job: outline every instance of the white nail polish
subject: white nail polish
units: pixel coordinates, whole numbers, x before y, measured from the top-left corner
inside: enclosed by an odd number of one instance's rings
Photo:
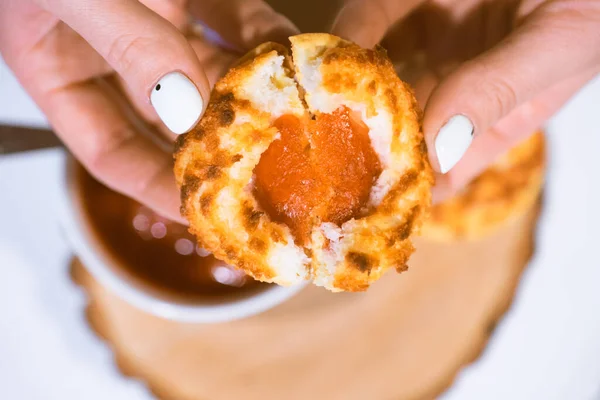
[[[464,155],[472,141],[474,129],[473,125],[469,118],[463,115],[455,115],[440,129],[435,140],[435,146],[436,152],[440,166],[441,172],[445,173],[452,169]]]
[[[160,118],[169,129],[176,134],[182,134],[194,127],[201,115],[203,108],[203,100],[196,86],[184,75],[178,72],[171,72],[160,79],[152,90],[150,97],[150,101]]]

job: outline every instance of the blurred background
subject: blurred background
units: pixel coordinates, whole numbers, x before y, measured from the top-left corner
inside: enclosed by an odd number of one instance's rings
[[[460,372],[452,386],[440,398],[455,400],[474,399],[600,399],[600,263],[597,252],[600,194],[597,152],[600,147],[600,81],[598,77],[587,86],[550,121],[547,127],[549,145],[548,172],[543,207],[537,230],[535,252],[521,279],[511,308],[496,328],[487,346],[479,358]],[[0,271],[4,275],[0,281],[0,399],[154,399],[142,382],[126,377],[117,369],[112,351],[90,328],[84,316],[85,295],[68,277],[72,252],[64,237],[56,211],[65,153],[59,146],[31,152],[3,154],[17,139],[0,134]],[[44,118],[0,59],[0,124],[48,128]],[[271,1],[292,17],[305,15],[297,22],[304,32],[322,29],[336,8],[335,2],[320,2],[317,9],[309,2],[289,2]],[[43,133],[30,133],[39,135],[39,141],[54,147],[54,140]]]

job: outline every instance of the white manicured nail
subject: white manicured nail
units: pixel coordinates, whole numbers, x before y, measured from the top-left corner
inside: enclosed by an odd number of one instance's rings
[[[202,113],[203,107],[203,100],[196,86],[184,75],[178,72],[171,72],[161,78],[152,90],[150,100],[157,113],[160,118],[169,129],[176,134],[181,134],[187,132],[196,124]]]
[[[440,166],[441,172],[445,173],[454,167],[463,156],[469,147],[472,141],[474,129],[472,122],[465,115],[455,115],[440,129],[435,140],[435,146],[436,152]]]

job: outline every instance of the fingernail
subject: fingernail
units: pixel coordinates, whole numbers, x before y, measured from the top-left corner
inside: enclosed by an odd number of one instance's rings
[[[440,166],[441,172],[445,173],[452,169],[464,155],[472,141],[474,130],[473,125],[469,118],[463,115],[455,115],[440,129],[435,140],[435,146],[436,152]]]
[[[176,134],[181,134],[187,132],[196,124],[202,113],[203,107],[203,100],[196,86],[183,74],[179,72],[172,72],[162,77],[153,88],[150,97],[151,103],[162,121],[170,130]]]

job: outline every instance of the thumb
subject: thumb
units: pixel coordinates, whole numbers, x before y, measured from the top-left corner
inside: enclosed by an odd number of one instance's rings
[[[184,133],[194,127],[202,114],[210,93],[208,82],[194,51],[185,38],[174,26],[136,0],[109,1],[99,0],[37,0],[40,6],[58,17],[84,38],[114,69],[125,81],[142,103],[150,103],[160,118],[170,130],[177,134]]]
[[[433,167],[445,174],[456,165],[468,150],[474,135],[484,134],[500,120],[518,106],[532,99],[554,84],[600,63],[600,33],[599,28],[600,10],[596,1],[578,2],[549,2],[535,11],[522,26],[497,46],[478,57],[464,64],[447,77],[433,92],[425,109],[423,125]]]
[[[192,15],[200,20],[205,25],[217,33],[225,41],[239,51],[244,53],[262,43],[268,41],[274,41],[283,44],[289,43],[288,37],[299,33],[298,29],[289,19],[277,12],[263,0],[190,0],[189,9]]]
[[[332,34],[339,36],[352,41],[363,47],[371,48],[382,40],[390,28],[409,14],[420,5],[426,1],[422,0],[405,0],[401,1],[393,0],[347,0],[336,16],[331,30]]]

